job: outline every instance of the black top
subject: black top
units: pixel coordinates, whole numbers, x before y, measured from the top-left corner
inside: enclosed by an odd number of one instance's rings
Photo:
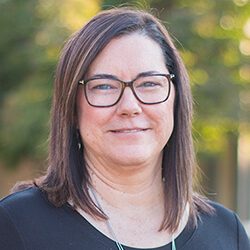
[[[0,250],[42,250],[94,250],[118,250],[116,243],[104,235],[93,226],[68,204],[58,208],[51,204],[47,199],[45,193],[34,187],[13,194],[5,198],[0,201]],[[236,214],[216,203],[210,202],[216,211],[215,215],[211,215],[201,214],[197,229],[192,229],[187,226],[175,241],[177,250],[250,250],[250,245],[245,231]],[[164,246],[152,249],[155,250],[171,250],[171,243]],[[125,250],[138,250],[140,249],[124,246]]]

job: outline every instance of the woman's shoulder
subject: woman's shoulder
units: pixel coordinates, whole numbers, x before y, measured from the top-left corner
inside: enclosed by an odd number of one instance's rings
[[[6,225],[10,228],[15,231],[13,228],[18,228],[21,232],[27,228],[32,227],[33,224],[49,223],[52,219],[56,209],[54,205],[48,201],[46,194],[37,187],[30,187],[25,189],[11,194],[3,198],[0,202],[0,231],[3,230]]]
[[[238,215],[232,210],[217,202],[211,201],[209,201],[210,206],[212,206],[214,210],[212,214],[202,214],[200,215],[201,221],[200,225],[204,228],[206,232],[212,232],[210,233],[215,234],[219,235],[222,234],[231,235],[233,236],[238,235],[238,237],[241,235],[247,235]]]
[[[226,207],[220,203],[212,200],[210,200],[205,197],[199,195],[194,198],[196,198],[195,202],[196,206],[196,212],[197,219],[202,221],[206,221],[206,223],[222,223],[222,224],[226,223],[226,224],[230,223],[230,224],[235,222],[235,217],[237,217],[237,216],[234,211]]]
[[[200,216],[201,220],[212,223],[213,224],[224,226],[235,225],[236,221],[238,218],[238,217],[234,211],[226,207],[220,203],[213,201],[209,200],[208,203],[212,208],[213,209],[211,213],[202,213],[201,211]]]
[[[208,245],[212,247],[208,249],[243,249],[250,250],[249,240],[245,230],[237,214],[232,210],[227,208],[223,205],[217,202],[211,201],[207,201],[207,202],[213,210],[210,214],[201,210],[198,216],[198,223],[194,234],[190,242],[193,244],[191,249],[201,249]]]
[[[229,224],[231,225],[236,223],[240,220],[236,212],[229,208],[228,208],[222,204],[218,202],[213,201],[209,201],[210,206],[214,209],[214,210],[210,217],[215,221],[218,223],[220,223],[219,222],[227,225]]]
[[[45,194],[38,188],[36,187],[29,187],[29,188],[13,193],[5,197],[0,200],[0,207],[5,210],[11,212],[11,213],[16,212],[20,213],[21,210],[23,212],[29,210],[29,208],[32,208],[39,207],[42,205],[48,205]]]
[[[235,215],[235,212],[232,210],[228,208],[222,204],[218,202],[209,200],[208,202],[209,204],[214,210],[212,214],[212,216],[218,217],[222,217],[233,218],[231,217]]]
[[[41,192],[39,188],[34,186],[34,187],[25,188],[25,189],[15,192],[12,193],[4,197],[0,200],[0,204],[3,205],[7,205],[18,202],[18,203],[23,201],[36,199],[41,196]]]

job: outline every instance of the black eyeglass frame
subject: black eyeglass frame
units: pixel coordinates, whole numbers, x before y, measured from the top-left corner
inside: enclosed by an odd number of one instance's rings
[[[90,78],[86,80],[81,80],[77,83],[80,85],[83,85],[84,89],[85,96],[87,101],[90,106],[103,108],[107,107],[111,107],[117,104],[120,100],[126,87],[129,87],[132,91],[137,100],[143,104],[150,105],[152,105],[162,103],[166,101],[169,97],[171,90],[171,82],[175,77],[175,75],[170,73],[171,74],[154,73],[152,74],[145,74],[137,76],[136,78],[130,81],[123,81],[114,76],[110,75],[102,75]],[[87,83],[92,80],[96,80],[97,79],[110,79],[115,80],[121,83],[122,83],[122,89],[120,95],[117,100],[113,104],[109,105],[94,105],[89,101],[86,88]],[[149,76],[163,76],[167,78],[169,86],[167,95],[165,99],[161,101],[155,102],[145,102],[140,99],[137,95],[135,89],[134,91],[133,83],[138,79],[142,77],[146,77]]]

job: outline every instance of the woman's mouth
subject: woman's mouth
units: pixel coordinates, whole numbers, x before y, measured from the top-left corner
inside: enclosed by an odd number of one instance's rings
[[[149,129],[147,128],[126,128],[122,129],[119,129],[111,130],[111,132],[116,133],[134,133],[143,132]]]

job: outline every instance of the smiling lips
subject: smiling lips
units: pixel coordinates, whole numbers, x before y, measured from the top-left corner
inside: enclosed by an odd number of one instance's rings
[[[141,132],[149,130],[149,128],[125,128],[123,129],[119,129],[111,130],[111,132],[116,133],[134,133]]]

